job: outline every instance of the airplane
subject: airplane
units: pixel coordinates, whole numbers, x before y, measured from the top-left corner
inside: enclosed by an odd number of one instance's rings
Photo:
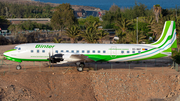
[[[175,21],[166,21],[161,35],[159,39],[155,42],[151,44],[80,44],[58,43],[32,43],[17,45],[14,49],[6,51],[3,54],[6,58],[7,59],[12,61],[19,62],[19,65],[17,65],[16,69],[20,71],[21,67],[20,63],[23,61],[48,61],[51,63],[75,63],[79,72],[82,72],[86,62],[96,62],[103,61],[110,62],[131,61],[135,61],[151,59],[159,58],[163,57],[170,56],[172,55],[171,50],[173,48],[177,48],[176,31]]]

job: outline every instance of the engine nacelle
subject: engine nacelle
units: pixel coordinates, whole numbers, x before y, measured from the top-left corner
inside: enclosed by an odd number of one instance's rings
[[[47,59],[50,60],[52,64],[53,63],[56,63],[62,61],[68,61],[70,58],[71,54],[56,54],[52,56],[49,56],[51,57]]]
[[[50,63],[55,63],[65,60],[63,58],[63,54],[56,54],[52,56],[49,56],[51,57],[47,59],[50,61],[52,62]]]

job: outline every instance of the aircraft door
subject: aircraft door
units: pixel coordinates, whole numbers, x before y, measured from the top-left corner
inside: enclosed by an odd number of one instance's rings
[[[112,46],[110,50],[111,51],[110,54],[111,52],[111,57],[114,58],[117,56],[117,47],[116,46]]]

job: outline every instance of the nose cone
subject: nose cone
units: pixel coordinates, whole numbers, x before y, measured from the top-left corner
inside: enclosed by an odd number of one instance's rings
[[[2,54],[5,56],[7,56],[7,53],[5,52]]]
[[[12,49],[10,50],[9,50],[3,53],[4,56],[8,57],[9,56],[11,51],[15,51],[17,49]]]

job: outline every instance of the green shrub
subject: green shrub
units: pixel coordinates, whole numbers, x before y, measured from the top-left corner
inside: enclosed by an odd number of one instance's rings
[[[172,51],[173,55],[172,56],[173,60],[177,63],[180,64],[180,50],[179,52],[177,51]]]

